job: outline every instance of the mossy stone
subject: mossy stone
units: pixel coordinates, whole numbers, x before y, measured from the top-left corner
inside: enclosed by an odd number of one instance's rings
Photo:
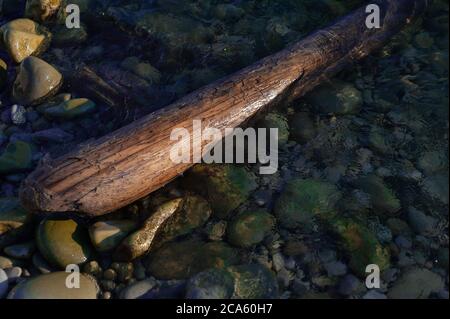
[[[382,213],[386,213],[391,215],[397,213],[401,208],[401,204],[399,200],[396,196],[393,190],[384,183],[383,179],[375,175],[371,175],[362,178],[357,182],[357,186],[366,193],[370,195],[372,203],[375,209]]]
[[[242,213],[236,216],[228,225],[227,234],[228,241],[233,245],[240,247],[250,247],[261,242],[270,232],[274,225],[274,217],[264,210],[257,210]]]
[[[234,279],[230,273],[224,269],[212,268],[199,273],[188,280],[186,291],[186,299],[228,299],[232,297],[234,290]]]
[[[32,148],[30,144],[22,141],[17,140],[7,145],[7,146],[4,152],[0,157],[0,175],[7,174],[12,174],[24,171],[32,168]]]
[[[257,128],[264,128],[269,129],[273,128],[278,130],[278,142],[280,146],[284,145],[288,142],[289,136],[289,126],[287,118],[283,114],[273,112],[268,114],[261,120],[257,124]],[[266,135],[268,137],[269,132],[267,132]]]
[[[46,107],[44,106],[38,110],[46,116],[50,118],[68,120],[84,116],[84,115],[92,113],[96,109],[96,104],[92,101],[88,99],[84,98],[77,98],[64,101],[59,104]]]
[[[179,242],[174,242],[168,243],[150,254],[146,260],[146,268],[152,275],[159,279],[186,279],[204,270],[211,268],[222,268],[238,263],[238,257],[236,251],[224,243],[220,242],[212,242],[208,243],[195,239],[190,239]]]
[[[335,185],[325,182],[313,179],[294,179],[288,183],[275,204],[274,211],[278,221],[284,228],[292,229],[300,227],[307,228],[310,226],[314,217],[329,218],[335,215],[335,211],[334,207],[337,201],[341,198],[341,194]]]
[[[332,228],[338,236],[342,244],[342,247],[350,259],[349,267],[358,275],[364,277],[366,274],[366,267],[371,264],[377,265],[382,272],[390,266],[390,256],[389,251],[380,244],[375,235],[366,227],[361,224],[349,219],[337,219],[332,222]]]
[[[246,168],[232,165],[213,164],[213,165],[200,164],[193,167],[188,173],[184,183],[187,187],[191,187],[203,194],[208,198],[215,216],[219,218],[226,218],[233,211],[248,199],[252,191],[256,189],[257,185],[254,174],[247,170]]]

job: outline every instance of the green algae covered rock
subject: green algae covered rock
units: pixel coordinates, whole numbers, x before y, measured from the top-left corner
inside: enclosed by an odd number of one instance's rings
[[[393,190],[384,183],[383,179],[375,175],[370,175],[362,178],[357,182],[357,186],[370,196],[374,208],[382,213],[393,214],[397,213],[401,209],[401,205],[399,200],[396,196]]]
[[[8,145],[5,150],[0,156],[0,175],[5,174],[11,174],[24,171],[32,168],[32,148],[30,144],[22,141],[17,140],[9,144]]]
[[[365,276],[366,267],[371,264],[375,264],[379,266],[380,270],[382,271],[388,268],[390,264],[390,256],[389,251],[380,244],[375,235],[366,227],[361,224],[349,219],[335,219],[332,224],[332,228],[342,243],[342,247],[350,260],[349,266],[358,276]]]
[[[39,251],[45,259],[53,265],[63,269],[70,264],[74,264],[78,265],[90,260],[93,254],[91,249],[89,236],[87,232],[83,227],[73,220],[55,220],[47,219],[42,221],[39,225],[36,236],[36,240]]]
[[[150,254],[146,260],[146,268],[152,275],[159,279],[186,279],[204,270],[211,268],[222,268],[238,263],[238,257],[235,250],[222,242],[212,242],[208,243],[195,239],[190,239],[179,242],[173,242],[166,244]]]
[[[361,92],[355,88],[351,83],[335,82],[328,85],[322,85],[310,93],[306,97],[307,101],[320,111],[321,113],[328,114],[336,114],[340,115],[357,113],[362,105],[363,101]]]
[[[287,120],[285,116],[279,113],[272,112],[268,114],[261,120],[257,124],[257,128],[264,128],[269,129],[273,128],[278,129],[278,142],[280,146],[281,146],[287,143],[289,138],[289,125]]]
[[[67,120],[80,117],[93,112],[96,108],[96,104],[92,101],[88,99],[84,98],[77,98],[64,101],[56,105],[49,105],[40,107],[39,110],[41,113],[50,118],[60,119]]]
[[[236,299],[274,299],[278,297],[279,291],[278,284],[274,273],[263,265],[257,264],[250,264],[248,265],[232,266],[227,269],[231,274],[235,281],[235,290],[233,296]]]
[[[311,224],[312,220],[315,216],[329,218],[335,214],[334,206],[341,197],[340,191],[332,184],[325,182],[312,179],[294,179],[288,183],[275,204],[274,211],[278,221],[283,227],[293,229],[299,227],[307,227]]]
[[[274,225],[274,217],[264,210],[257,210],[241,213],[235,217],[228,226],[227,233],[228,241],[233,245],[240,247],[250,247],[261,242],[270,232]]]
[[[249,196],[252,191],[256,189],[257,185],[254,174],[242,167],[231,165],[210,165],[203,164],[194,166],[188,174],[184,182],[186,186],[193,188],[204,194],[208,198],[212,208],[214,216],[221,218],[225,218],[229,216],[231,212],[241,205]]]

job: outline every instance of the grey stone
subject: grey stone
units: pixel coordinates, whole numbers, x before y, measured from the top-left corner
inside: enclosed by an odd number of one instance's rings
[[[151,278],[148,279],[136,282],[122,290],[120,296],[121,299],[139,299],[156,286],[157,284],[156,280],[155,280]]]
[[[370,290],[361,298],[366,299],[387,299],[387,296],[384,294],[376,290]]]
[[[9,286],[8,279],[7,275],[3,269],[0,269],[0,299],[3,299],[6,295],[8,291]]]
[[[328,276],[342,276],[346,274],[347,272],[347,266],[343,263],[339,261],[333,261],[335,262],[331,262],[324,264],[324,266],[328,274]]]
[[[339,284],[337,291],[340,294],[344,296],[349,296],[359,291],[362,286],[362,283],[360,279],[355,276],[351,274],[349,274],[342,278],[342,279]]]
[[[26,123],[26,110],[24,106],[15,104],[11,108],[11,122],[16,125],[22,125]]]
[[[18,280],[22,275],[23,271],[22,272],[22,268],[18,267],[14,267],[12,268],[6,269],[5,272],[7,274],[9,283],[12,284],[16,283]]]
[[[388,297],[391,299],[425,299],[429,297],[432,292],[438,292],[444,288],[444,281],[442,277],[437,274],[425,269],[414,267],[405,272],[395,283],[388,293]]]
[[[408,220],[411,227],[418,234],[426,236],[430,236],[436,234],[438,221],[436,218],[429,216],[411,206],[408,211]]]

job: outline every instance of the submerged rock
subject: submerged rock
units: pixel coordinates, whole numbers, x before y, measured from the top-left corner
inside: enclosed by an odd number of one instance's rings
[[[0,36],[7,51],[15,62],[20,63],[29,56],[34,55],[38,55],[46,50],[51,40],[51,35],[46,28],[29,19],[17,19],[3,25],[0,29]]]
[[[291,135],[300,143],[304,144],[311,140],[316,136],[317,132],[315,125],[309,113],[303,112],[299,112],[294,115],[291,121]]]
[[[322,113],[327,114],[331,113],[340,115],[357,113],[362,105],[363,101],[361,92],[355,88],[351,83],[335,82],[329,85],[323,85],[313,91],[306,96],[307,101],[315,107]]]
[[[238,257],[235,250],[222,242],[213,242],[207,243],[194,239],[169,243],[158,249],[150,254],[146,261],[147,271],[159,279],[186,279],[204,270],[211,268],[222,268],[238,263]]]
[[[18,244],[9,246],[4,248],[4,252],[9,256],[18,259],[30,259],[36,248],[35,243],[33,242],[28,242],[26,243]]]
[[[2,269],[0,269],[0,299],[3,299],[6,295],[8,291],[9,286],[8,277],[4,270]]]
[[[69,277],[71,273],[63,272],[55,272],[53,273],[40,275],[25,281],[21,283],[12,289],[8,296],[8,299],[97,299],[98,287],[96,283],[92,278],[82,274],[80,276],[79,288],[69,288],[66,284],[67,281],[71,282]]]
[[[398,279],[388,293],[388,297],[391,299],[425,299],[429,298],[432,292],[438,292],[444,288],[444,280],[438,275],[426,269],[416,268],[411,268]]]
[[[274,211],[278,221],[284,228],[293,229],[299,227],[304,227],[308,228],[315,216],[322,217],[332,217],[335,213],[334,207],[337,201],[341,198],[341,194],[337,188],[332,184],[312,179],[294,179],[288,183],[275,204]]]
[[[93,112],[96,108],[96,104],[92,101],[88,99],[84,98],[77,98],[64,101],[56,105],[50,104],[44,105],[39,107],[39,111],[46,116],[50,118],[68,120],[80,117]]]
[[[93,245],[96,250],[100,252],[107,252],[113,250],[130,232],[136,228],[136,222],[129,220],[112,220],[108,221],[100,221],[93,224],[89,229],[89,234]]]
[[[0,157],[0,175],[7,174],[11,174],[21,172],[32,168],[32,149],[30,144],[22,141],[16,140],[16,141],[9,143],[4,152]]]
[[[113,257],[117,260],[130,261],[142,256],[150,250],[154,244],[154,240],[158,231],[160,231],[164,223],[179,209],[183,199],[176,199],[165,203],[158,207],[154,213],[146,220],[141,228],[134,232],[123,240],[116,250]]]
[[[1,235],[13,229],[21,227],[28,219],[28,213],[20,204],[18,198],[12,197],[6,198],[0,198],[0,235]]]
[[[390,256],[389,251],[380,244],[375,235],[366,227],[349,219],[338,219],[332,222],[332,228],[339,238],[342,244],[342,247],[350,259],[349,267],[354,271],[354,273],[362,277],[366,275],[366,267],[371,264],[375,264],[379,266],[380,270],[382,271],[388,268],[390,264]]]
[[[52,66],[46,62],[36,57],[27,57],[21,64],[15,81],[13,86],[12,97],[17,103],[25,105],[32,105],[37,104],[55,94],[62,84],[63,78],[61,74]]]
[[[186,187],[191,187],[206,195],[212,207],[214,215],[219,218],[226,218],[232,211],[238,207],[249,198],[251,192],[256,189],[257,185],[254,175],[245,168],[232,165],[211,165],[201,164],[193,167],[187,174],[185,182]]]
[[[241,213],[234,218],[228,226],[227,233],[228,241],[233,245],[241,247],[250,247],[261,242],[269,233],[272,229],[274,225],[274,217],[264,210],[258,210],[256,211],[252,211]]]
[[[63,1],[61,0],[27,0],[26,4],[25,13],[25,17],[29,18],[35,21],[41,22],[45,22],[50,20],[55,17]]]
[[[121,67],[128,71],[129,71],[142,78],[149,82],[151,84],[159,84],[161,79],[161,73],[155,68],[151,64],[142,62],[136,57],[130,57],[121,62]]]
[[[40,252],[45,259],[53,265],[63,269],[69,264],[73,264],[77,265],[82,264],[90,259],[92,254],[89,237],[87,231],[74,220],[56,220],[46,219],[41,222],[38,227],[36,238],[37,245]]]
[[[234,290],[234,278],[227,270],[214,268],[199,273],[191,278],[187,281],[186,294],[186,299],[228,299],[232,297]]]
[[[387,186],[381,178],[374,175],[369,175],[371,176],[364,177],[357,181],[357,186],[370,196],[374,208],[382,212],[387,213],[391,215],[397,213],[401,209],[401,205],[399,200],[396,196],[392,189]]]
[[[240,299],[273,299],[278,298],[279,292],[278,283],[274,273],[264,266],[257,264],[250,264],[248,265],[234,266],[227,268],[235,280],[235,288],[233,298]]]
[[[7,82],[8,68],[6,62],[2,59],[0,59],[0,90],[2,90],[6,84]]]
[[[279,113],[272,112],[266,115],[263,119],[258,122],[256,126],[259,128],[264,128],[269,129],[273,128],[278,130],[278,144],[281,146],[285,145],[288,141],[289,137],[289,125],[287,120],[285,116]],[[266,132],[266,136],[268,137],[269,132]]]

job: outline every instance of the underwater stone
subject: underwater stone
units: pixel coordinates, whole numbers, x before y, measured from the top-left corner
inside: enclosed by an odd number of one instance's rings
[[[395,214],[401,209],[401,205],[399,200],[396,196],[392,189],[387,186],[384,182],[382,178],[378,177],[375,175],[369,175],[371,176],[364,177],[357,181],[357,186],[370,196],[373,205],[375,209],[385,213],[391,214]]]
[[[429,216],[411,206],[408,210],[408,221],[412,229],[418,234],[426,236],[433,236],[437,234],[439,229],[437,227],[438,221],[435,217]]]
[[[391,299],[427,299],[432,292],[438,292],[444,288],[444,280],[438,275],[426,269],[416,268],[412,268],[402,275],[395,283],[388,293],[388,297]]]
[[[27,0],[26,4],[25,13],[25,17],[26,17],[38,22],[45,22],[53,18],[56,14],[61,6],[62,0]]]
[[[388,250],[379,243],[375,235],[366,227],[356,222],[349,219],[337,219],[332,222],[332,228],[341,241],[342,247],[350,259],[350,267],[354,272],[356,274],[362,277],[367,276],[365,271],[368,264],[377,264],[382,272],[390,266],[390,255]]]
[[[28,242],[26,243],[18,244],[5,247],[4,250],[5,254],[6,254],[11,257],[18,259],[27,259],[31,258],[36,248],[35,243],[33,242]]]
[[[107,221],[101,221],[97,222],[90,226],[89,231],[90,238],[93,245],[96,250],[100,252],[105,252],[110,251],[116,247],[132,230],[136,228],[136,222],[129,220],[111,220]]]
[[[208,243],[195,239],[189,239],[178,242],[172,242],[165,245],[151,253],[147,258],[145,262],[147,271],[159,279],[186,279],[204,270],[211,268],[222,268],[236,264],[239,260],[235,250],[222,242],[212,242]]]
[[[170,217],[180,208],[183,199],[174,199],[159,206],[153,214],[143,223],[142,227],[125,238],[117,248],[113,256],[114,260],[128,261],[133,260],[147,253],[154,245],[154,241],[157,234]]]
[[[279,289],[277,280],[274,273],[263,265],[257,264],[250,264],[248,265],[232,266],[227,269],[235,279],[235,290],[233,296],[236,299],[274,299],[279,297]]]
[[[38,104],[42,101],[54,95],[62,84],[63,79],[61,74],[52,66],[46,62],[36,57],[27,57],[21,64],[15,81],[13,86],[12,97],[17,103],[25,105],[31,105]]]
[[[337,114],[341,115],[348,114],[353,114],[357,113],[362,105],[363,101],[361,92],[355,88],[351,83],[335,82],[333,84],[321,86],[310,93],[304,98],[315,107],[317,107],[320,112],[326,114]]]
[[[6,62],[2,59],[0,57],[0,90],[2,90],[6,84],[7,83],[7,79],[8,71],[7,73],[8,68]]]
[[[46,50],[51,40],[51,35],[46,28],[43,27],[29,19],[17,19],[3,25],[0,29],[0,36],[6,49],[13,60],[17,63],[21,63],[23,60],[32,55],[38,55]]]
[[[149,83],[154,84],[159,84],[161,79],[161,73],[155,68],[151,64],[142,62],[136,57],[128,57],[121,63],[121,67],[148,81]]]
[[[278,129],[278,142],[280,146],[284,145],[288,142],[289,136],[289,125],[287,120],[285,116],[279,113],[273,113],[273,112],[266,115],[262,120],[258,122],[256,126],[259,128],[264,128],[268,129],[273,128]],[[265,133],[268,135],[270,132]]]
[[[188,280],[186,290],[186,299],[228,299],[232,297],[234,290],[234,278],[230,273],[223,269],[214,268],[199,273]]]
[[[227,237],[229,242],[233,245],[240,247],[250,247],[261,242],[271,231],[274,225],[274,217],[264,210],[258,210],[256,211],[251,211],[238,214],[230,223],[227,230]]]
[[[184,183],[187,187],[191,187],[206,195],[212,207],[213,213],[217,218],[226,218],[234,210],[249,198],[251,192],[256,189],[257,185],[254,174],[242,167],[231,165],[209,165],[201,164],[195,166],[188,172]]]
[[[66,282],[69,273],[61,271],[62,272],[55,272],[48,274],[43,274],[25,281],[21,283],[12,289],[8,296],[8,299],[97,299],[98,287],[94,279],[83,274],[80,274],[80,286],[76,289],[71,289],[67,287]]]
[[[18,198],[12,197],[7,197],[5,198],[0,198],[0,235],[4,234],[10,230],[15,229],[20,227],[27,221],[28,217],[28,212],[21,206]]]
[[[291,129],[291,134],[297,142],[304,144],[313,139],[316,135],[317,131],[314,122],[309,114],[305,112],[299,112],[294,115],[290,123]]]
[[[78,98],[64,101],[57,105],[51,106],[42,106],[38,109],[41,113],[50,118],[68,120],[84,116],[84,115],[92,113],[96,109],[96,104],[92,101],[88,99],[84,98]]]
[[[418,160],[418,168],[422,170],[425,173],[430,175],[439,171],[448,170],[448,159],[447,155],[443,152],[435,151],[431,151],[423,154]]]
[[[56,220],[46,219],[41,222],[38,227],[36,238],[37,245],[40,252],[45,259],[53,265],[63,269],[70,264],[82,264],[90,259],[92,254],[88,232],[73,220]]]
[[[9,143],[4,152],[0,157],[0,175],[7,174],[11,174],[21,172],[32,168],[32,149],[30,144],[22,141],[16,140],[16,141]]]
[[[59,46],[70,45],[75,45],[80,44],[86,41],[88,36],[86,29],[81,23],[80,28],[73,28],[69,29],[64,25],[59,25],[52,29],[53,35],[52,43]]]
[[[274,211],[278,221],[282,226],[289,229],[306,227],[307,228],[311,225],[312,219],[316,216],[326,218],[332,217],[335,213],[334,207],[337,201],[341,198],[341,194],[333,184],[312,179],[294,179],[288,183],[275,204]]]
[[[432,47],[434,43],[434,39],[432,38],[428,32],[421,32],[415,36],[414,41],[417,47],[423,49],[428,49]]]

